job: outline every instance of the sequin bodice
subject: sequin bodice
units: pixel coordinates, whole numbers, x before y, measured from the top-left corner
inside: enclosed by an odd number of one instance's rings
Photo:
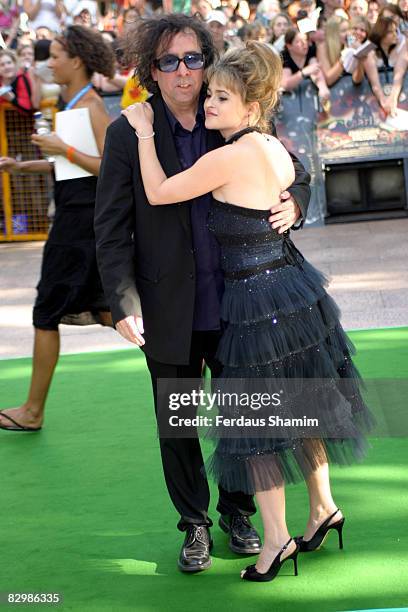
[[[270,210],[251,209],[221,202],[214,199],[212,205],[209,216],[209,228],[215,235],[221,247],[221,265],[226,279],[233,278],[243,278],[252,274],[292,263],[288,258],[291,248],[287,246],[288,237],[275,231],[268,220],[270,214]]]

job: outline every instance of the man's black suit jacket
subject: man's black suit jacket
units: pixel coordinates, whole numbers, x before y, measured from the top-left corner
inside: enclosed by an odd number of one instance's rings
[[[195,266],[190,219],[190,206],[188,202],[165,206],[151,206],[145,196],[139,165],[137,139],[133,129],[125,117],[120,117],[108,128],[98,183],[95,216],[95,226],[97,259],[104,289],[115,323],[130,315],[143,313],[145,346],[144,351],[156,361],[171,364],[186,364],[189,360],[195,293]],[[181,171],[173,137],[161,95],[156,95],[149,100],[154,110],[155,142],[158,156],[166,175],[171,176]],[[309,182],[310,178],[299,161],[295,157],[296,182],[290,190],[300,207],[305,219],[310,195]],[[208,151],[225,144],[219,132],[208,130],[207,135]]]

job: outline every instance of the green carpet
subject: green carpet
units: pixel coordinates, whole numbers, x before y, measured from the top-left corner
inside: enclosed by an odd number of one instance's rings
[[[138,612],[186,611],[211,612],[283,611],[325,612],[408,606],[407,470],[408,458],[406,439],[374,439],[368,459],[363,464],[344,469],[334,468],[331,475],[336,500],[346,516],[344,551],[337,550],[336,534],[331,535],[321,552],[300,557],[298,578],[292,577],[290,563],[273,583],[256,584],[239,581],[239,570],[253,559],[237,558],[227,547],[226,536],[214,526],[213,568],[200,575],[183,575],[176,570],[176,559],[183,536],[174,528],[178,518],[168,499],[162,475],[153,416],[150,383],[140,351],[132,350],[62,356],[49,397],[45,429],[39,434],[0,433],[0,591],[62,593],[65,601],[58,609],[97,612],[134,610]],[[408,370],[408,328],[352,332],[358,351],[357,363],[364,377],[405,377]],[[0,361],[1,407],[9,406],[24,398],[29,379],[30,359]],[[293,534],[301,533],[307,517],[307,498],[304,485],[288,488],[287,503],[288,525]],[[214,492],[211,515],[216,518]],[[28,607],[4,605],[4,610]],[[31,609],[46,609],[41,604]]]

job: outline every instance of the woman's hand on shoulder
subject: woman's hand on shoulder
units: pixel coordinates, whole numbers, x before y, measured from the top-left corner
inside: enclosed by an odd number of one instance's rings
[[[122,115],[124,115],[130,124],[140,136],[149,136],[152,132],[152,128],[154,120],[154,113],[151,106],[147,101],[142,103],[136,103],[128,107],[122,111]]]

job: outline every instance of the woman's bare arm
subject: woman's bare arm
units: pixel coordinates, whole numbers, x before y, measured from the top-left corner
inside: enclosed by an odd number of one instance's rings
[[[371,51],[367,56],[364,61],[364,69],[371,86],[373,93],[377,99],[380,105],[384,108],[386,103],[386,98],[382,89],[377,68],[375,52]]]
[[[121,73],[117,71],[112,78],[108,78],[108,82],[117,87],[122,89],[125,87],[128,77],[120,74]]]
[[[303,75],[301,69],[293,74],[289,68],[284,68],[283,71],[281,85],[284,90],[290,91],[298,87],[303,80]]]
[[[106,131],[110,121],[102,102],[99,98],[87,103],[87,108],[89,108],[91,121],[95,137],[96,142],[100,156],[91,156],[74,149],[71,156],[72,162],[94,175],[98,176],[101,163],[101,157],[103,150]],[[69,146],[54,133],[50,135],[41,136],[36,134],[32,135],[32,142],[41,148],[44,155],[62,155],[67,157]]]
[[[35,73],[34,69],[31,67],[28,72],[29,72],[29,76],[31,84],[31,102],[34,109],[38,109],[40,107],[41,97],[41,81],[39,77]]]
[[[386,100],[385,109],[388,112],[393,116],[395,115],[398,103],[399,96],[401,91],[405,74],[408,68],[408,52],[405,52],[405,54],[400,55],[398,59],[394,68],[394,73],[392,89],[390,94]]]
[[[100,156],[98,157],[93,157],[80,152],[81,151],[75,151],[73,158],[74,163],[75,163],[94,175],[97,176],[99,173],[106,134],[106,130],[111,122],[111,120],[105,109],[103,102],[99,98],[95,98],[88,106],[90,113],[90,118],[97,146]]]
[[[20,19],[20,15],[17,16],[17,17],[13,19],[11,26],[5,39],[6,48],[7,47],[9,47],[13,41],[17,36],[18,28],[19,30]]]
[[[28,15],[29,19],[29,20],[33,21],[37,16],[40,10],[41,6],[41,0],[37,0],[33,2],[30,1],[32,0],[23,0],[23,6],[24,12]]]
[[[289,91],[296,88],[305,78],[310,77],[314,80],[321,73],[319,65],[316,58],[311,58],[309,64],[298,71],[292,74],[289,68],[283,68],[282,87],[287,91]]]
[[[36,160],[18,161],[13,158],[5,157],[0,157],[0,171],[4,171],[8,172],[12,174],[17,174],[21,173],[26,174],[47,173],[51,173],[52,169],[52,164],[46,160]]]
[[[365,74],[363,61],[359,60],[358,59],[357,64],[357,65],[355,69],[352,74],[352,80],[355,85],[357,85],[361,84],[364,79]]]
[[[317,46],[317,58],[320,66],[324,75],[327,85],[330,86],[339,80],[343,73],[344,69],[342,62],[338,59],[333,66],[331,66],[328,57],[326,50],[325,43],[322,43]]]
[[[231,179],[235,169],[236,147],[222,147],[203,156],[190,168],[171,177],[167,178],[158,159],[153,138],[148,139],[139,139],[138,143],[141,172],[145,191],[151,205],[163,205],[186,201],[210,192],[228,183]]]
[[[190,168],[171,177],[167,178],[158,159],[154,140],[153,123],[154,118],[152,109],[148,103],[139,103],[130,106],[122,112],[136,132],[138,140],[139,160],[144,188],[150,204],[155,205],[169,204],[187,201],[220,188],[229,184],[236,183],[238,178],[248,169],[248,150],[239,146],[223,146],[204,155]],[[290,163],[290,157],[277,139],[270,137],[270,146],[274,148],[273,154],[277,157],[277,164],[282,163],[282,152],[287,156]],[[289,165],[290,175],[280,177],[283,184],[280,191],[287,188],[295,178],[293,164]]]

